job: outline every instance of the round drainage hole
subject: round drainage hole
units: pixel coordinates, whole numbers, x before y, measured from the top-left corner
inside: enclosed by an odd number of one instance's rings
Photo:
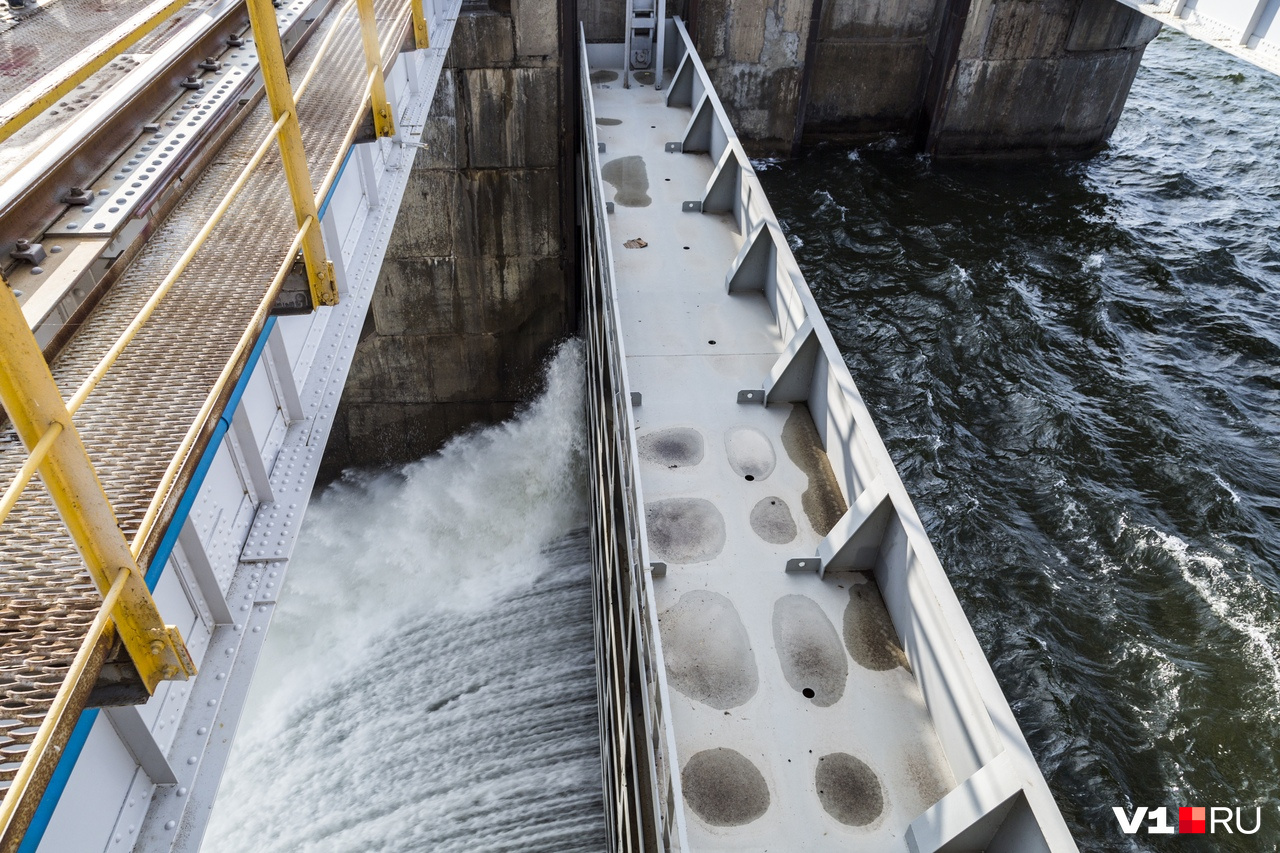
[[[754,477],[755,476],[747,474],[749,475],[745,475],[745,480],[750,481],[754,481]]]
[[[709,345],[716,345],[716,341],[714,340],[710,340],[708,341]]]
[[[815,698],[815,691],[811,688],[806,688],[802,689],[802,694],[805,698],[810,699]]]
[[[670,178],[666,178],[664,179],[666,182],[670,182],[671,180]]]
[[[690,248],[689,246],[685,246],[683,247],[685,250],[689,250]]]

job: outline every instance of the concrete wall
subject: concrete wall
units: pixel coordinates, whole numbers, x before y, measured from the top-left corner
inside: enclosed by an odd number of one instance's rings
[[[1146,45],[1158,31],[1160,25],[1113,0],[686,0],[684,6],[698,50],[744,143],[758,153],[792,150],[799,127],[806,142],[828,137],[865,138],[888,133],[912,137],[937,156],[1015,156],[1088,153],[1103,144],[1114,129]],[[622,8],[623,0],[593,0],[592,20],[602,20],[606,8]]]
[[[921,118],[924,88],[931,68],[944,4],[943,0],[901,0],[870,2],[863,0],[822,0],[822,17],[813,62],[810,94],[803,130],[810,137],[823,136],[897,134],[911,133]]]
[[[332,477],[347,465],[394,463],[418,459],[472,426],[500,421],[538,392],[542,364],[556,343],[575,329],[573,274],[571,170],[572,106],[565,110],[564,73],[560,52],[560,6],[553,0],[512,0],[508,8],[468,10],[460,17],[424,139],[429,148],[418,152],[326,454],[322,476]]]
[[[930,120],[925,149],[940,156],[997,156],[1089,153],[1104,144],[1116,126],[1147,43],[1157,35],[1161,24],[1111,0],[972,0],[954,64],[944,70],[949,77]]]
[[[707,70],[741,139],[756,152],[790,152],[795,135],[797,111],[801,103],[801,86],[814,0],[700,0],[690,8],[691,35]]]

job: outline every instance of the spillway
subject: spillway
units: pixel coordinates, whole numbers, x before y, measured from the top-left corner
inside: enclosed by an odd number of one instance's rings
[[[313,501],[303,539],[255,679],[204,845],[204,851],[499,850],[598,851],[604,837],[584,486],[581,346],[570,342],[549,366],[547,392],[512,422],[457,438],[441,454],[393,471],[351,472]]]

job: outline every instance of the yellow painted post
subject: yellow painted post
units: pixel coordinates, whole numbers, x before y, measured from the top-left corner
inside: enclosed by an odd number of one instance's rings
[[[395,132],[392,110],[387,98],[383,73],[381,50],[377,33],[373,0],[357,0],[357,9],[360,17],[363,45],[366,61],[366,74],[372,77],[371,98],[375,132],[378,137],[392,136]]]
[[[428,24],[425,16],[423,0],[409,0],[412,13],[413,29],[416,49],[426,49],[430,47]]]
[[[282,162],[293,204],[297,224],[300,229],[307,218],[319,219],[312,192],[312,187],[302,139],[273,5],[269,0],[246,0],[264,83],[274,120],[278,121],[287,114],[278,136]],[[328,261],[319,229],[311,228],[303,240],[302,247],[314,306],[336,305],[338,301],[333,265]]]
[[[178,629],[164,624],[109,503],[39,347],[10,288],[0,281],[0,401],[28,452],[33,451],[51,429],[61,431],[45,445],[49,448],[37,469],[98,590],[105,596],[122,569],[129,571],[113,617],[124,644],[149,692],[162,680],[185,679],[195,674],[195,668]]]

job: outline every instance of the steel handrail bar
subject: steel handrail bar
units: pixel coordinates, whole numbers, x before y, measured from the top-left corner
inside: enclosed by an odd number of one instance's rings
[[[34,776],[39,757],[45,752],[71,700],[71,696],[83,676],[96,645],[107,628],[113,611],[120,597],[131,570],[126,568],[119,571],[107,592],[65,677],[31,743],[0,805],[0,838],[7,835],[24,795]]]
[[[295,235],[273,280],[202,406],[165,472],[131,544],[131,551],[136,559],[156,523],[165,498],[180,472],[182,465],[191,451],[224,390],[235,379],[235,367],[244,353],[251,349],[292,266],[308,230],[316,225],[316,220],[309,216]]]
[[[23,104],[12,110],[3,110],[8,115],[0,115],[0,143],[16,133],[37,116],[188,4],[191,0],[159,0],[130,18],[72,58],[38,80],[31,88],[45,86]],[[0,107],[7,107],[12,100]]]
[[[0,500],[0,525],[2,525],[9,513],[16,504],[26,486],[48,454],[53,444],[64,428],[61,422],[54,422],[46,431],[28,455],[27,460]]]
[[[327,53],[336,37],[341,31],[340,25],[343,19],[355,4],[356,0],[347,0],[333,15],[333,23],[318,47],[311,65],[302,79],[295,88],[294,101],[295,105],[299,102],[303,94],[320,68],[320,61]]]

